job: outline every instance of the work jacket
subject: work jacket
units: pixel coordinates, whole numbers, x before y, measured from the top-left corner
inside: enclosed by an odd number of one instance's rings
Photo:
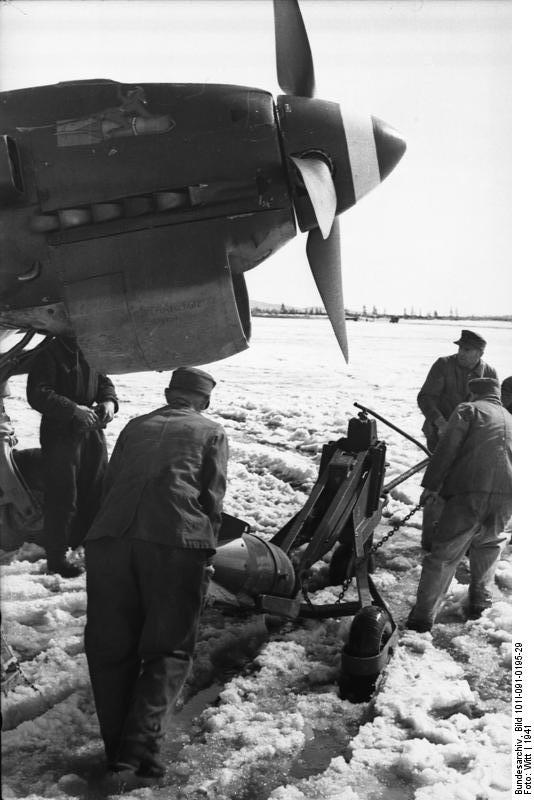
[[[30,406],[42,414],[41,427],[41,439],[49,433],[53,435],[83,434],[87,431],[78,425],[74,416],[78,404],[90,407],[95,403],[112,401],[117,412],[118,402],[113,383],[108,377],[97,372],[90,367],[74,340],[54,339],[48,347],[37,355],[31,364],[27,382],[27,398]]]
[[[417,397],[418,405],[425,418],[422,429],[432,449],[437,440],[437,421],[442,419],[446,421],[458,404],[467,401],[469,396],[468,383],[471,379],[483,377],[498,378],[495,369],[481,360],[471,369],[461,367],[457,358],[457,353],[449,356],[438,358],[432,366],[422,387]]]
[[[459,404],[450,417],[422,480],[423,487],[440,493],[445,498],[464,493],[481,492],[511,496],[512,486],[512,417],[501,404],[497,388],[493,393],[471,402]]]
[[[186,548],[215,549],[220,525],[227,470],[228,446],[225,432],[221,425],[205,417],[190,406],[175,407],[166,406],[130,421],[119,435],[105,476],[103,504],[87,536],[86,541],[107,536],[120,537],[125,535],[157,543]]]

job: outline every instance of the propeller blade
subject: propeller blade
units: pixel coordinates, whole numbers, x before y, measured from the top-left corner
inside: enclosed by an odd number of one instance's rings
[[[296,95],[304,97],[313,97],[315,86],[314,72],[312,56],[306,31],[297,0],[273,0],[274,8],[277,70],[278,83],[283,91],[289,95]]]
[[[291,159],[297,168],[303,180],[316,216],[318,224],[324,239],[328,238],[335,218],[337,203],[336,191],[330,170],[325,162],[321,159],[311,158],[298,158],[291,155]]]
[[[323,239],[320,231],[316,228],[309,232],[306,249],[308,259],[315,281],[345,360],[348,364],[348,352],[342,284],[340,249],[339,221],[335,219],[330,235],[327,239]]]

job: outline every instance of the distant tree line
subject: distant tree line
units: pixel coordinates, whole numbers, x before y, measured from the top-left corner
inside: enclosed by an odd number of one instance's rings
[[[401,319],[426,319],[449,320],[464,320],[468,319],[481,320],[494,320],[511,321],[511,315],[458,315],[458,309],[450,309],[448,314],[441,314],[436,310],[424,312],[420,309],[416,310],[412,306],[409,311],[405,307],[402,313],[390,313],[384,307],[380,312],[374,304],[369,312],[365,303],[359,311],[345,307],[345,316],[349,319],[374,319],[395,317]],[[275,317],[284,316],[326,316],[326,312],[323,306],[296,307],[282,303],[278,305],[251,305],[251,316],[271,316]]]
[[[300,308],[287,305],[283,303],[279,306],[265,307],[255,306],[251,306],[251,314],[254,316],[267,316],[296,315],[305,316],[326,315],[326,312],[324,308],[319,306]]]

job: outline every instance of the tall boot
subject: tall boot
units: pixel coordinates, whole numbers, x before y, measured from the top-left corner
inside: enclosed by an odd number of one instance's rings
[[[165,768],[159,757],[164,730],[165,718],[174,706],[190,670],[191,660],[187,653],[180,652],[169,655],[143,660],[141,673],[136,683],[131,707],[126,719],[117,756],[117,765],[122,766],[130,766],[137,770],[138,774],[156,777],[164,774]]]

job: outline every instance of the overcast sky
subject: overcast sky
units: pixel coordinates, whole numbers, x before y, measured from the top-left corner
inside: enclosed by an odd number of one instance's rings
[[[342,107],[375,114],[397,128],[408,142],[407,154],[386,181],[341,217],[345,306],[358,309],[365,305],[402,313],[403,308],[446,313],[452,308],[462,314],[511,313],[511,3],[498,0],[369,0],[300,0],[314,58],[318,97],[340,102]],[[277,95],[273,20],[270,0],[81,0],[11,0],[0,3],[0,85],[3,90],[81,78],[110,78],[125,82],[161,81],[234,83],[264,88]],[[252,299],[301,306],[321,304],[307,265],[303,233],[246,277]]]

